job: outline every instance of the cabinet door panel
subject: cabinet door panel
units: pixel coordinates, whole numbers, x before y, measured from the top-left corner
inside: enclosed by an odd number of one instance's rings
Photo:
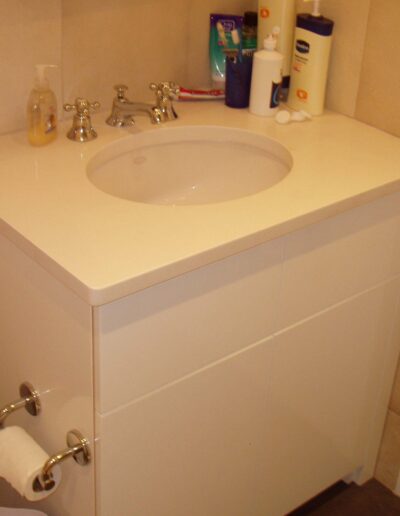
[[[388,359],[397,359],[399,343],[393,343],[392,330],[398,295],[399,281],[394,281],[352,299],[301,324],[295,326],[277,335],[274,340],[275,356],[270,388],[271,446],[282,451],[279,455],[275,455],[271,465],[276,473],[273,480],[277,487],[291,479],[291,491],[286,495],[294,500],[306,500],[357,468],[363,467],[367,478],[372,476],[389,393],[386,384],[392,377],[388,370]]]
[[[188,516],[236,516],[247,514],[265,516],[268,502],[268,479],[274,474],[269,465],[269,419],[268,414],[269,380],[271,373],[271,341],[235,356],[160,391],[108,416],[98,416],[101,439],[98,443],[98,453],[101,466],[98,494],[98,507],[102,516]]]

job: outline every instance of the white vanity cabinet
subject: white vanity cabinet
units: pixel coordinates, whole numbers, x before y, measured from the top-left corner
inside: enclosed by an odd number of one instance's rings
[[[396,194],[207,266],[119,300],[94,309],[95,394],[98,468],[96,473],[98,515],[122,515],[159,516],[282,515],[338,480],[351,475],[360,482],[372,477],[400,343],[398,306],[400,287],[400,196]]]
[[[19,383],[29,379],[42,393],[43,412],[37,419],[23,413],[10,416],[15,424],[22,424],[50,453],[65,446],[65,432],[75,427],[89,438],[96,454],[91,465],[82,468],[70,461],[62,465],[64,479],[55,495],[35,506],[53,516],[187,516],[282,515],[343,477],[351,475],[360,482],[372,477],[400,345],[400,194],[394,194],[104,305],[91,307],[1,236],[0,244],[1,304],[0,336],[2,349],[0,382],[2,403],[15,398]],[[0,487],[0,505],[21,505],[3,482]]]

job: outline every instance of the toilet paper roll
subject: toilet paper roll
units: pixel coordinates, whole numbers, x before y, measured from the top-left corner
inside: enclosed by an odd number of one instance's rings
[[[57,465],[52,471],[55,485],[51,490],[34,491],[34,482],[36,478],[40,473],[49,456],[24,429],[17,426],[6,427],[0,430],[0,476],[9,482],[22,496],[31,501],[37,501],[47,497],[53,493],[57,488],[61,480],[61,470]]]

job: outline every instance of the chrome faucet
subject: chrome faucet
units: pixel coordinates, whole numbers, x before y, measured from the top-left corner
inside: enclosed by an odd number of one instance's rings
[[[113,87],[117,91],[117,95],[113,101],[111,115],[106,119],[106,123],[115,127],[128,127],[135,124],[134,116],[141,114],[148,115],[152,123],[157,124],[177,118],[177,115],[173,107],[172,102],[174,96],[180,89],[172,83],[162,83],[158,84],[152,83],[149,88],[156,93],[156,102],[154,106],[146,103],[136,102],[131,102],[126,96],[127,86],[120,84]]]

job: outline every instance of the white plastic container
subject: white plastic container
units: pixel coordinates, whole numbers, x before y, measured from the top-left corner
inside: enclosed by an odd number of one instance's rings
[[[48,81],[44,73],[48,67],[53,67],[56,65],[36,65],[36,75],[34,87],[31,91],[28,101],[27,110],[28,140],[33,146],[40,146],[49,143],[55,139],[57,135],[57,104],[54,92],[50,89]]]
[[[262,50],[264,41],[272,32],[274,27],[280,27],[280,36],[277,45],[277,51],[283,55],[283,74],[282,87],[286,89],[289,85],[289,78],[291,70],[291,64],[293,45],[294,32],[296,21],[296,0],[258,0],[258,47]]]
[[[251,113],[261,116],[274,116],[279,106],[279,96],[282,78],[283,55],[276,51],[276,40],[271,34],[264,42],[264,49],[256,52],[254,55],[250,95],[250,102],[249,109]]]
[[[321,16],[319,9],[319,0],[303,0],[307,1],[314,1],[314,6],[312,14],[298,14],[293,53],[291,78],[288,102],[288,106],[296,110],[303,110],[312,115],[319,115],[323,113],[331,45],[334,22]]]

